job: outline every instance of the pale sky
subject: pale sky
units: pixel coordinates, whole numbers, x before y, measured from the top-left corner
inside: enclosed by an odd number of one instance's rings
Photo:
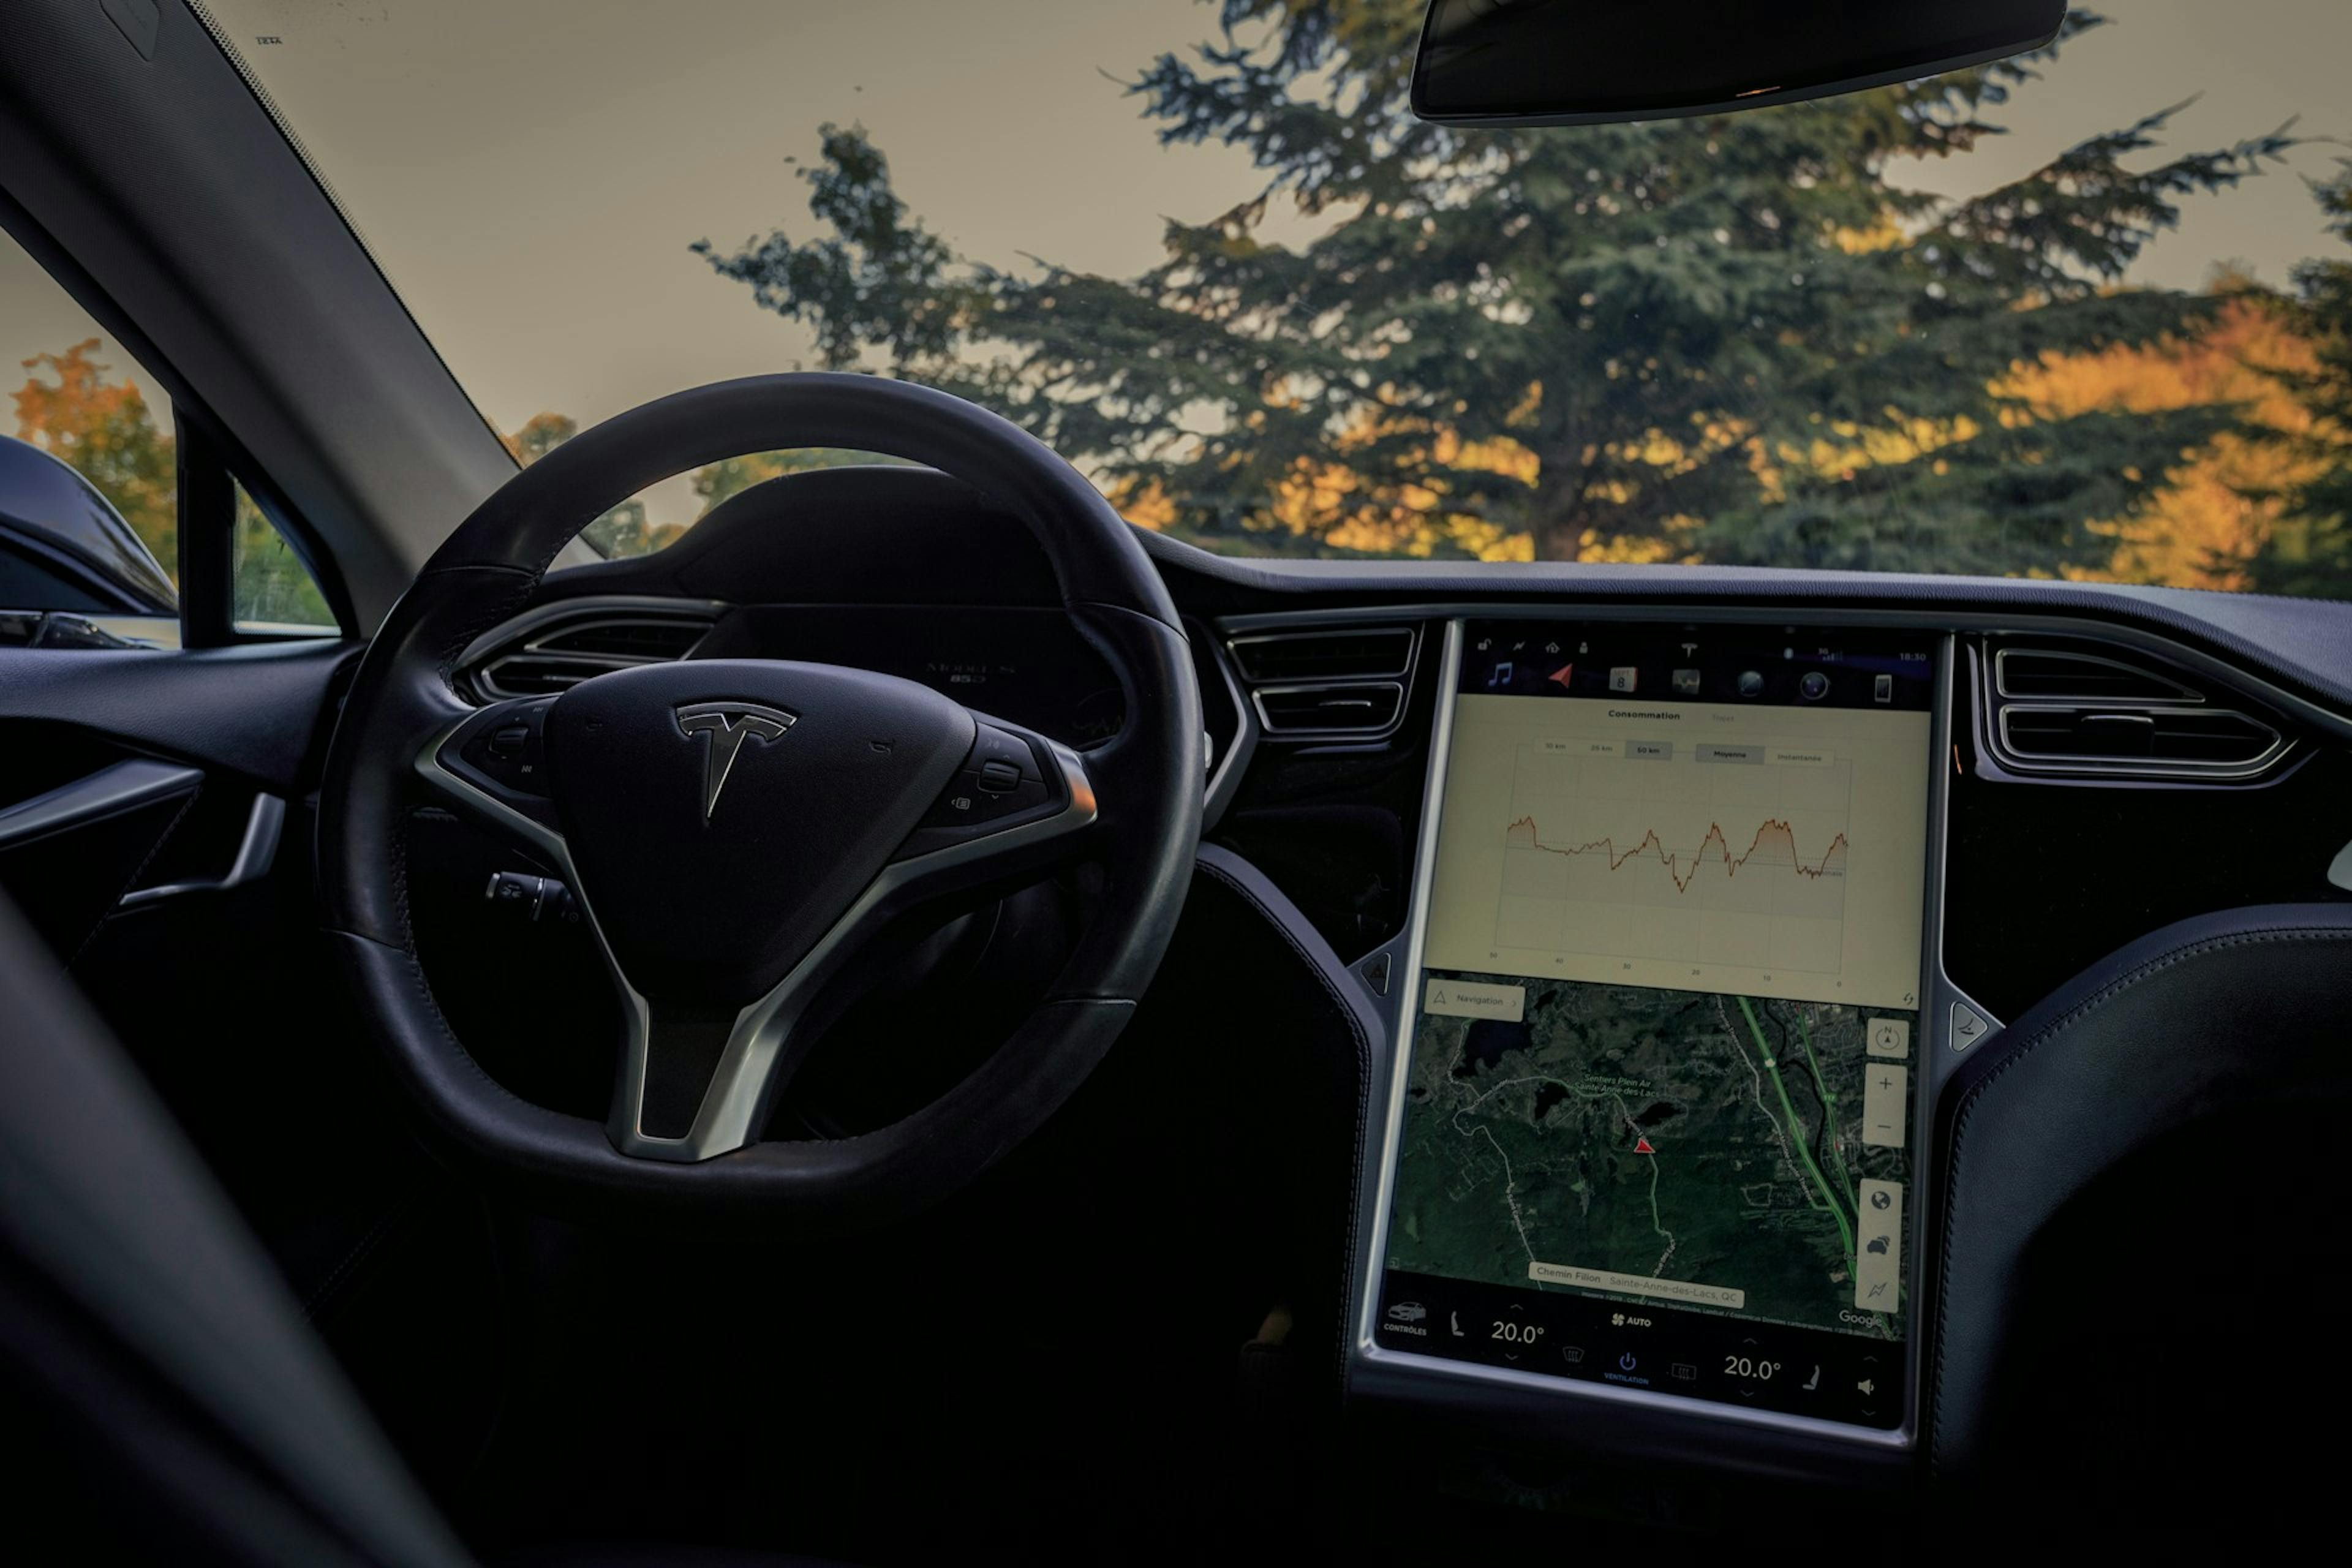
[[[547,409],[590,423],[663,393],[709,380],[791,367],[810,353],[806,331],[752,306],[748,289],[718,277],[687,245],[706,236],[724,250],[777,226],[803,237],[814,228],[789,158],[814,159],[820,122],[862,122],[890,158],[898,191],[963,254],[1008,266],[1033,253],[1083,270],[1130,275],[1157,262],[1162,216],[1202,219],[1255,193],[1260,176],[1225,147],[1163,147],[1121,85],[1157,55],[1213,36],[1214,8],[1193,0],[210,0],[218,16],[352,213],[394,285],[485,414],[506,430]],[[2291,168],[2188,207],[2180,228],[2151,247],[2134,279],[2194,288],[2218,262],[2246,262],[2269,283],[2326,244],[2304,181],[2352,148],[2352,0],[2100,0],[2116,25],[2085,39],[2002,112],[2016,132],[1979,154],[1921,170],[1921,182],[1946,192],[1990,188],[2091,132],[2202,93],[2173,123],[2171,148],[2222,144],[2301,116],[2299,132],[2340,142],[2299,149]],[[74,341],[68,308],[33,287],[26,262],[0,244],[0,353],[17,358]],[[692,514],[682,483],[656,493],[656,517]]]

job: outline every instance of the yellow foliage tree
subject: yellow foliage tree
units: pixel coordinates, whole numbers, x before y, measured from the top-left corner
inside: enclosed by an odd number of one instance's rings
[[[20,363],[32,374],[15,395],[18,436],[73,467],[106,497],[175,582],[177,572],[177,479],[174,436],[157,427],[137,384],[108,380],[110,366],[93,358],[101,342],[93,336],[58,353],[39,353]]]
[[[2037,417],[2063,418],[2095,411],[2146,413],[2216,404],[2238,405],[2248,422],[2268,432],[2297,436],[2310,427],[2309,412],[2270,371],[2307,372],[2314,364],[2312,346],[2296,334],[2271,300],[2237,278],[2222,278],[2215,287],[2232,295],[2200,336],[2137,347],[2119,346],[2094,353],[2051,357],[2018,372],[2003,391],[2025,399]],[[2314,462],[2284,441],[2226,431],[2167,471],[2166,482],[2136,515],[2095,525],[2116,540],[2115,554],[2101,569],[2069,569],[2069,577],[2227,590],[2247,587],[2242,563],[2266,542],[2283,512],[2282,492],[2310,479]]]

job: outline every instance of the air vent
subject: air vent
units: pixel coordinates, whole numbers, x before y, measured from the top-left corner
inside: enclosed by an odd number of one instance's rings
[[[1255,632],[1231,638],[1227,647],[1245,685],[1262,732],[1268,738],[1328,741],[1380,739],[1392,731],[1400,722],[1419,643],[1419,630],[1410,626]]]
[[[581,681],[624,666],[599,660],[539,658],[526,653],[498,659],[477,673],[473,683],[484,697],[493,700],[558,694]]]
[[[590,621],[536,640],[530,646],[544,652],[608,656],[635,662],[666,662],[683,658],[709,632],[708,621],[646,618]]]
[[[1996,689],[2003,698],[2104,702],[2114,701],[2198,702],[2203,700],[2197,690],[2155,672],[2081,650],[2038,647],[2000,647],[1994,654]]]
[[[1411,667],[1416,635],[1411,627],[1381,627],[1253,636],[1235,638],[1230,645],[1244,678],[1253,683],[1299,682],[1318,680],[1402,677]]]
[[[2197,679],[2151,657],[2122,650],[2035,645],[1994,647],[1987,747],[2002,765],[2014,773],[2065,776],[2169,779],[2224,783],[2255,779],[2273,769],[2288,752],[2292,742],[2278,726],[2256,712],[2216,705]]]
[[[668,613],[618,614],[584,608],[573,613],[543,612],[485,638],[467,661],[468,679],[479,697],[492,700],[557,694],[597,675],[639,665],[669,662],[687,656],[709,634],[712,620],[701,616]]]
[[[1328,734],[1385,731],[1395,724],[1402,709],[1403,688],[1398,681],[1261,687],[1252,692],[1264,729],[1273,734]]]

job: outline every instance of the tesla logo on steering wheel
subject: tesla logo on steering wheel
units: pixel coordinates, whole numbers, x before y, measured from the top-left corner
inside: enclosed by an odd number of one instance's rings
[[[796,716],[782,710],[739,701],[708,701],[679,706],[675,712],[680,731],[688,740],[700,733],[709,736],[704,753],[702,800],[704,819],[707,826],[745,740],[752,736],[766,743],[782,737],[796,721]]]

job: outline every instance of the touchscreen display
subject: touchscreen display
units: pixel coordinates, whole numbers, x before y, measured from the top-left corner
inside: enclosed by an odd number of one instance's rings
[[[1928,837],[1933,652],[1920,635],[1548,622],[1469,625],[1454,701],[1375,1342],[1385,1348],[1874,1426],[1902,1419],[1909,1168]]]

